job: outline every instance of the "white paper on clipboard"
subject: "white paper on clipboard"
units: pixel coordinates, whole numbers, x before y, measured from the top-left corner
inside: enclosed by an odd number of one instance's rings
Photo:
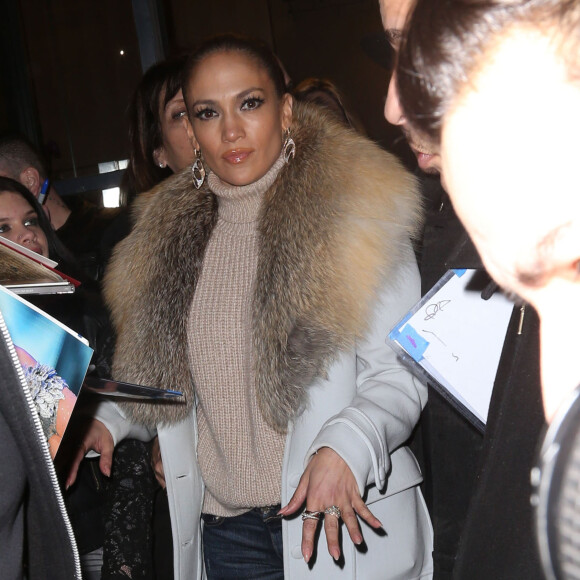
[[[483,430],[486,423],[491,395],[508,325],[514,306],[503,294],[496,292],[487,301],[481,298],[481,287],[477,290],[470,289],[469,285],[476,274],[477,270],[450,270],[391,331],[387,340],[406,361],[415,373],[428,378],[440,392],[479,428]]]

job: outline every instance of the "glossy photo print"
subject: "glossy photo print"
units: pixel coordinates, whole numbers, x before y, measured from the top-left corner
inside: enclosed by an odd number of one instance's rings
[[[0,311],[22,367],[53,458],[56,454],[81,388],[93,352],[86,340],[26,301],[0,286]]]

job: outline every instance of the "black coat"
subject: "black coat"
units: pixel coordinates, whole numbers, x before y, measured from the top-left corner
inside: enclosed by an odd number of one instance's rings
[[[114,346],[114,333],[105,307],[99,294],[89,281],[78,287],[74,294],[52,295],[30,295],[25,298],[50,315],[88,340],[90,345],[94,350],[89,373],[105,378],[111,378],[111,365]],[[65,494],[66,505],[80,554],[83,555],[102,546],[104,541],[104,512],[107,495],[107,479],[102,474],[98,466],[98,458],[85,459],[81,462],[75,483]],[[77,451],[87,417],[91,415],[99,396],[83,390],[80,395],[55,461],[60,478],[66,477],[72,459]]]
[[[481,434],[433,389],[429,390],[429,401],[423,414],[421,432],[425,472],[425,495],[430,508],[435,532],[434,552],[435,580],[452,578],[460,580],[543,580],[534,534],[530,501],[530,473],[544,420],[540,389],[538,319],[531,306],[526,306],[520,335],[520,307],[516,305],[509,324],[493,390],[485,435]],[[427,216],[421,255],[422,291],[427,292],[448,268],[483,268],[479,257],[453,210],[445,192],[432,183],[426,202]]]
[[[70,580],[81,577],[76,575],[80,569],[75,563],[74,539],[67,529],[67,522],[62,500],[49,459],[47,447],[41,443],[40,436],[33,421],[32,412],[25,398],[23,389],[3,337],[0,334],[0,373],[2,377],[2,385],[0,389],[0,456],[2,460],[0,471],[0,578],[22,578],[23,566],[28,580]]]

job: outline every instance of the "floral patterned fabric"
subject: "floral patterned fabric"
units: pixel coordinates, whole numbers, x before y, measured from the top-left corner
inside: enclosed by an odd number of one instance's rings
[[[105,525],[104,560],[102,571],[102,580],[134,579],[145,580],[154,580],[152,524],[153,504],[154,496],[158,486],[150,465],[150,450],[147,444],[134,440],[125,440],[116,447],[111,477],[105,509]]]

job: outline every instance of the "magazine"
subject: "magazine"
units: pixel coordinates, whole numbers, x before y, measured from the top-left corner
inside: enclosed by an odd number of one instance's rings
[[[77,399],[92,357],[93,351],[88,345],[88,341],[38,308],[4,287],[0,285],[0,314],[20,362],[46,437],[52,458],[55,457]]]

